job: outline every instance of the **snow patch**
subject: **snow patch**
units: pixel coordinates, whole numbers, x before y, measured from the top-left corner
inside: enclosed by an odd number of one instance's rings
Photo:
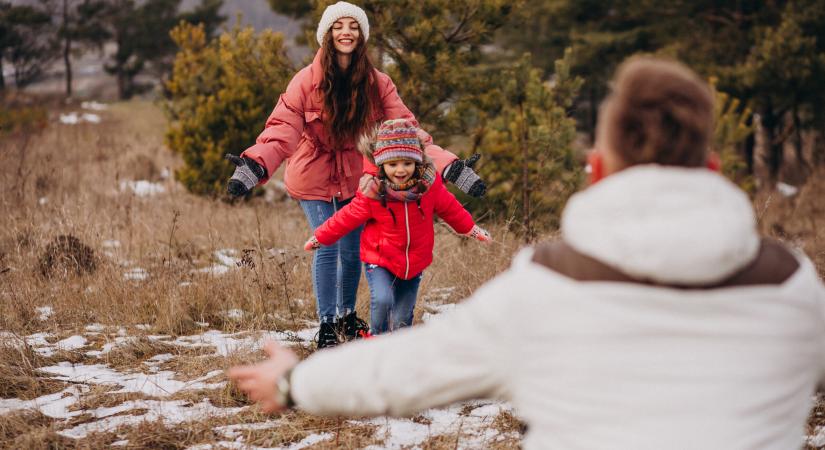
[[[108,109],[108,105],[94,101],[86,101],[81,103],[81,108],[86,109],[97,111],[100,111]]]
[[[183,381],[175,380],[176,373],[171,371],[162,371],[150,374],[138,373],[122,373],[114,370],[103,364],[96,364],[92,365],[80,364],[73,365],[67,362],[62,362],[57,365],[38,368],[38,371],[52,375],[55,379],[75,383],[109,385],[122,387],[115,393],[136,392],[156,397],[163,397],[172,395],[183,390],[202,389],[219,389],[225,386],[225,382],[207,383],[203,381],[224,373],[223,370],[212,371],[203,376],[190,381]]]
[[[461,433],[458,442],[458,448],[472,449],[488,447],[490,442],[500,437],[500,432],[491,426],[495,418],[506,405],[499,403],[480,404],[466,415],[462,415],[462,411],[466,410],[468,404],[461,404],[442,409],[432,409],[425,412],[421,415],[429,420],[430,424],[418,423],[408,419],[401,419],[382,417],[365,422],[378,426],[376,437],[385,437],[384,442],[379,446],[369,446],[368,449],[397,449],[415,447],[419,446],[430,437],[439,435]]]
[[[214,406],[207,400],[194,404],[184,400],[168,401],[146,400],[139,400],[135,401],[129,401],[112,408],[99,408],[90,412],[96,417],[102,418],[102,420],[81,424],[72,428],[59,431],[58,433],[64,436],[77,439],[84,438],[90,433],[112,431],[123,425],[133,425],[148,421],[156,421],[161,420],[164,424],[172,425],[195,420],[200,420],[211,417],[219,417],[235,415],[246,407],[230,408],[219,408]],[[134,409],[147,410],[143,415],[112,415]]]
[[[132,268],[125,272],[124,271],[123,277],[125,280],[138,281],[142,281],[147,279],[149,275],[148,271],[139,267],[135,267],[137,268]]]
[[[776,188],[779,193],[785,197],[791,197],[797,194],[799,189],[795,186],[782,182],[777,182]]]
[[[39,307],[35,308],[36,312],[39,314],[38,319],[41,321],[45,321],[49,319],[53,314],[54,312],[52,307],[50,306],[42,306],[44,307]]]
[[[140,197],[146,197],[164,193],[166,190],[164,186],[158,183],[154,183],[146,180],[139,180],[137,181],[121,181],[120,186],[120,191],[123,192],[130,190],[136,195]]]
[[[90,113],[83,113],[79,114],[76,112],[72,112],[67,114],[61,114],[59,119],[61,123],[69,125],[75,125],[83,122],[94,123],[96,124],[101,122],[101,119],[99,115]]]
[[[105,240],[101,243],[103,248],[112,249],[116,249],[121,247],[121,245],[120,241],[116,240]]]

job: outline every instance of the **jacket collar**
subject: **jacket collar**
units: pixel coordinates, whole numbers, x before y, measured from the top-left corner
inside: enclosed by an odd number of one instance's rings
[[[562,239],[580,253],[598,260],[630,276],[659,283],[684,285],[709,284],[723,280],[749,264],[756,257],[760,244],[750,200],[740,189],[722,176],[709,170],[647,165],[622,170],[570,198],[562,217]]]
[[[319,87],[324,75],[322,65],[323,48],[319,48],[315,55],[311,64],[312,84],[313,91]]]

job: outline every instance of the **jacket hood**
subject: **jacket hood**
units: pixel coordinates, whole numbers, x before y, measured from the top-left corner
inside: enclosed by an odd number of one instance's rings
[[[562,238],[575,249],[633,277],[660,283],[688,285],[708,284],[725,279],[751,262],[758,252],[759,242],[752,206],[749,199],[739,188],[719,174],[708,170],[667,166],[645,165],[622,170],[570,198],[562,217]]]

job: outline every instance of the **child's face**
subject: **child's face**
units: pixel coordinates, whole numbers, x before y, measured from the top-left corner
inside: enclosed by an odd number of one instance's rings
[[[383,168],[388,180],[396,184],[402,184],[411,178],[415,169],[415,162],[411,160],[398,160],[383,164]]]

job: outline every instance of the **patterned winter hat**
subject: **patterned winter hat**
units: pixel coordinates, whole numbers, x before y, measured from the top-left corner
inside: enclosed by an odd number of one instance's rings
[[[417,135],[418,128],[413,122],[406,119],[394,119],[383,122],[378,129],[375,139],[374,149],[372,155],[376,165],[381,165],[388,162],[406,159],[415,161],[421,163],[423,162],[423,153],[420,141]]]
[[[344,1],[340,1],[327,7],[324,11],[318,25],[316,32],[316,38],[319,45],[323,47],[323,40],[325,35],[336,21],[345,17],[349,17],[358,22],[359,26],[365,42],[369,39],[369,22],[365,11],[360,7]]]

